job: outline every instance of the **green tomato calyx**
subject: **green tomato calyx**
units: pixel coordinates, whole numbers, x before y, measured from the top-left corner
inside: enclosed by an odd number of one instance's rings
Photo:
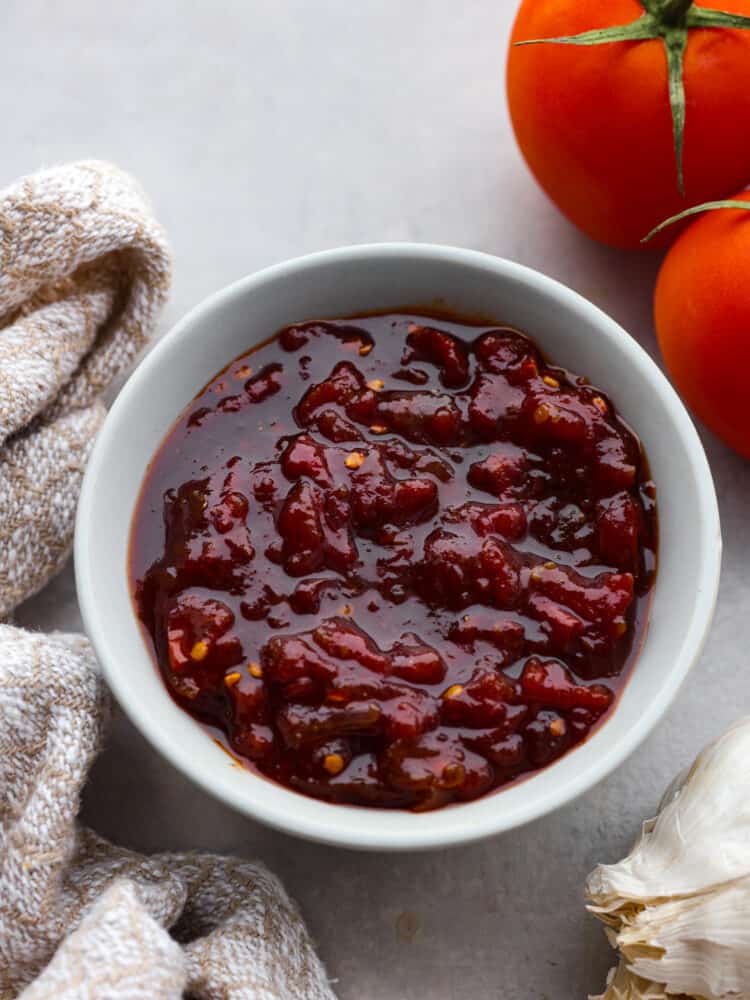
[[[668,227],[685,219],[695,215],[719,209],[735,209],[750,210],[750,202],[736,199],[725,199],[714,201],[706,202],[687,209],[665,220],[648,233],[640,242],[646,243],[659,233]]]

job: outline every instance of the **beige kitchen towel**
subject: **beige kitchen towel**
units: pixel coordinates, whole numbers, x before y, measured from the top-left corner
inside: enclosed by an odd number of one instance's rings
[[[111,164],[91,161],[57,167],[31,175],[0,192],[0,620],[16,605],[37,591],[62,566],[71,548],[75,510],[84,467],[104,413],[100,397],[113,378],[133,361],[151,331],[170,285],[170,257],[163,231],[152,216],[140,189],[131,177]]]
[[[0,976],[0,999],[38,1000],[164,1000],[186,996],[198,1000],[335,1000],[301,917],[277,879],[261,864],[197,853],[144,856],[112,845],[76,822],[82,786],[103,738],[108,712],[108,698],[90,646],[82,636],[33,634],[9,625],[0,625]]]
[[[279,882],[260,864],[194,853],[145,857],[112,845],[77,823],[80,793],[105,731],[110,703],[89,644],[83,636],[41,635],[0,623],[0,1000],[172,1000],[335,1000],[298,912]],[[47,582],[68,555],[82,473],[103,414],[100,396],[112,379],[132,362],[148,335],[168,291],[170,264],[165,240],[134,181],[114,166],[90,161],[43,171],[0,192],[0,619]]]

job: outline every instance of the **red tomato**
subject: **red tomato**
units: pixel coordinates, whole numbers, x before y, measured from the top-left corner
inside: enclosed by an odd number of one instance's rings
[[[513,31],[507,71],[508,98],[513,124],[521,150],[541,186],[569,219],[590,236],[609,245],[635,248],[649,231],[664,219],[701,202],[725,197],[750,181],[750,31],[721,28],[689,29],[683,74],[686,102],[683,161],[685,198],[679,194],[665,46],[659,38],[586,47],[551,43],[513,47],[518,41],[575,34],[592,29],[628,24],[644,15],[644,7],[636,0],[523,0]],[[719,8],[750,16],[750,0],[704,0],[694,11]],[[675,229],[662,236],[663,242],[675,236]]]
[[[750,209],[720,209],[702,215],[681,234],[668,253],[661,267],[655,294],[655,321],[662,354],[675,385],[695,414],[729,445],[745,457],[750,459]],[[737,196],[737,200],[750,203],[750,191]]]

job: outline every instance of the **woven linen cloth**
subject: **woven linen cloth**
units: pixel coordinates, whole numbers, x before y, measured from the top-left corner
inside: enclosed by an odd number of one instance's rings
[[[83,636],[55,634],[47,636],[0,623],[0,1000],[172,1000],[335,1000],[301,918],[279,881],[260,864],[201,854],[143,856],[112,845],[77,822],[81,790],[103,739],[110,703],[90,645]],[[133,179],[108,163],[85,162],[43,171],[0,192],[0,619],[37,590],[60,568],[70,550],[74,513],[86,460],[103,415],[100,393],[133,360],[149,334],[169,288],[170,262],[165,240]]]
[[[143,856],[114,846],[76,823],[81,789],[102,740],[108,713],[108,698],[88,641],[81,636],[33,634],[9,625],[0,625],[0,974],[0,997],[30,1000],[155,1000],[188,997],[203,1000],[335,1000],[324,971],[315,953],[302,919],[277,879],[260,864],[196,853]]]
[[[63,564],[71,547],[75,509],[84,467],[105,411],[99,398],[114,377],[128,366],[143,346],[167,294],[170,282],[170,258],[164,234],[150,213],[140,189],[128,175],[112,165],[99,162],[82,162],[38,172],[0,191],[0,620],[19,602],[35,593]]]

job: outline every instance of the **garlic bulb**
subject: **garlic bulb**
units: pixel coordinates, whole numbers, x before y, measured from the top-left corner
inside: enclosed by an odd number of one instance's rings
[[[750,717],[738,722],[699,755],[681,786],[669,795],[657,818],[646,821],[630,854],[618,864],[597,866],[587,880],[588,909],[606,924],[608,937],[621,954],[620,966],[610,974],[606,992],[597,1000],[664,1000],[679,995],[707,1000],[750,1000]]]

